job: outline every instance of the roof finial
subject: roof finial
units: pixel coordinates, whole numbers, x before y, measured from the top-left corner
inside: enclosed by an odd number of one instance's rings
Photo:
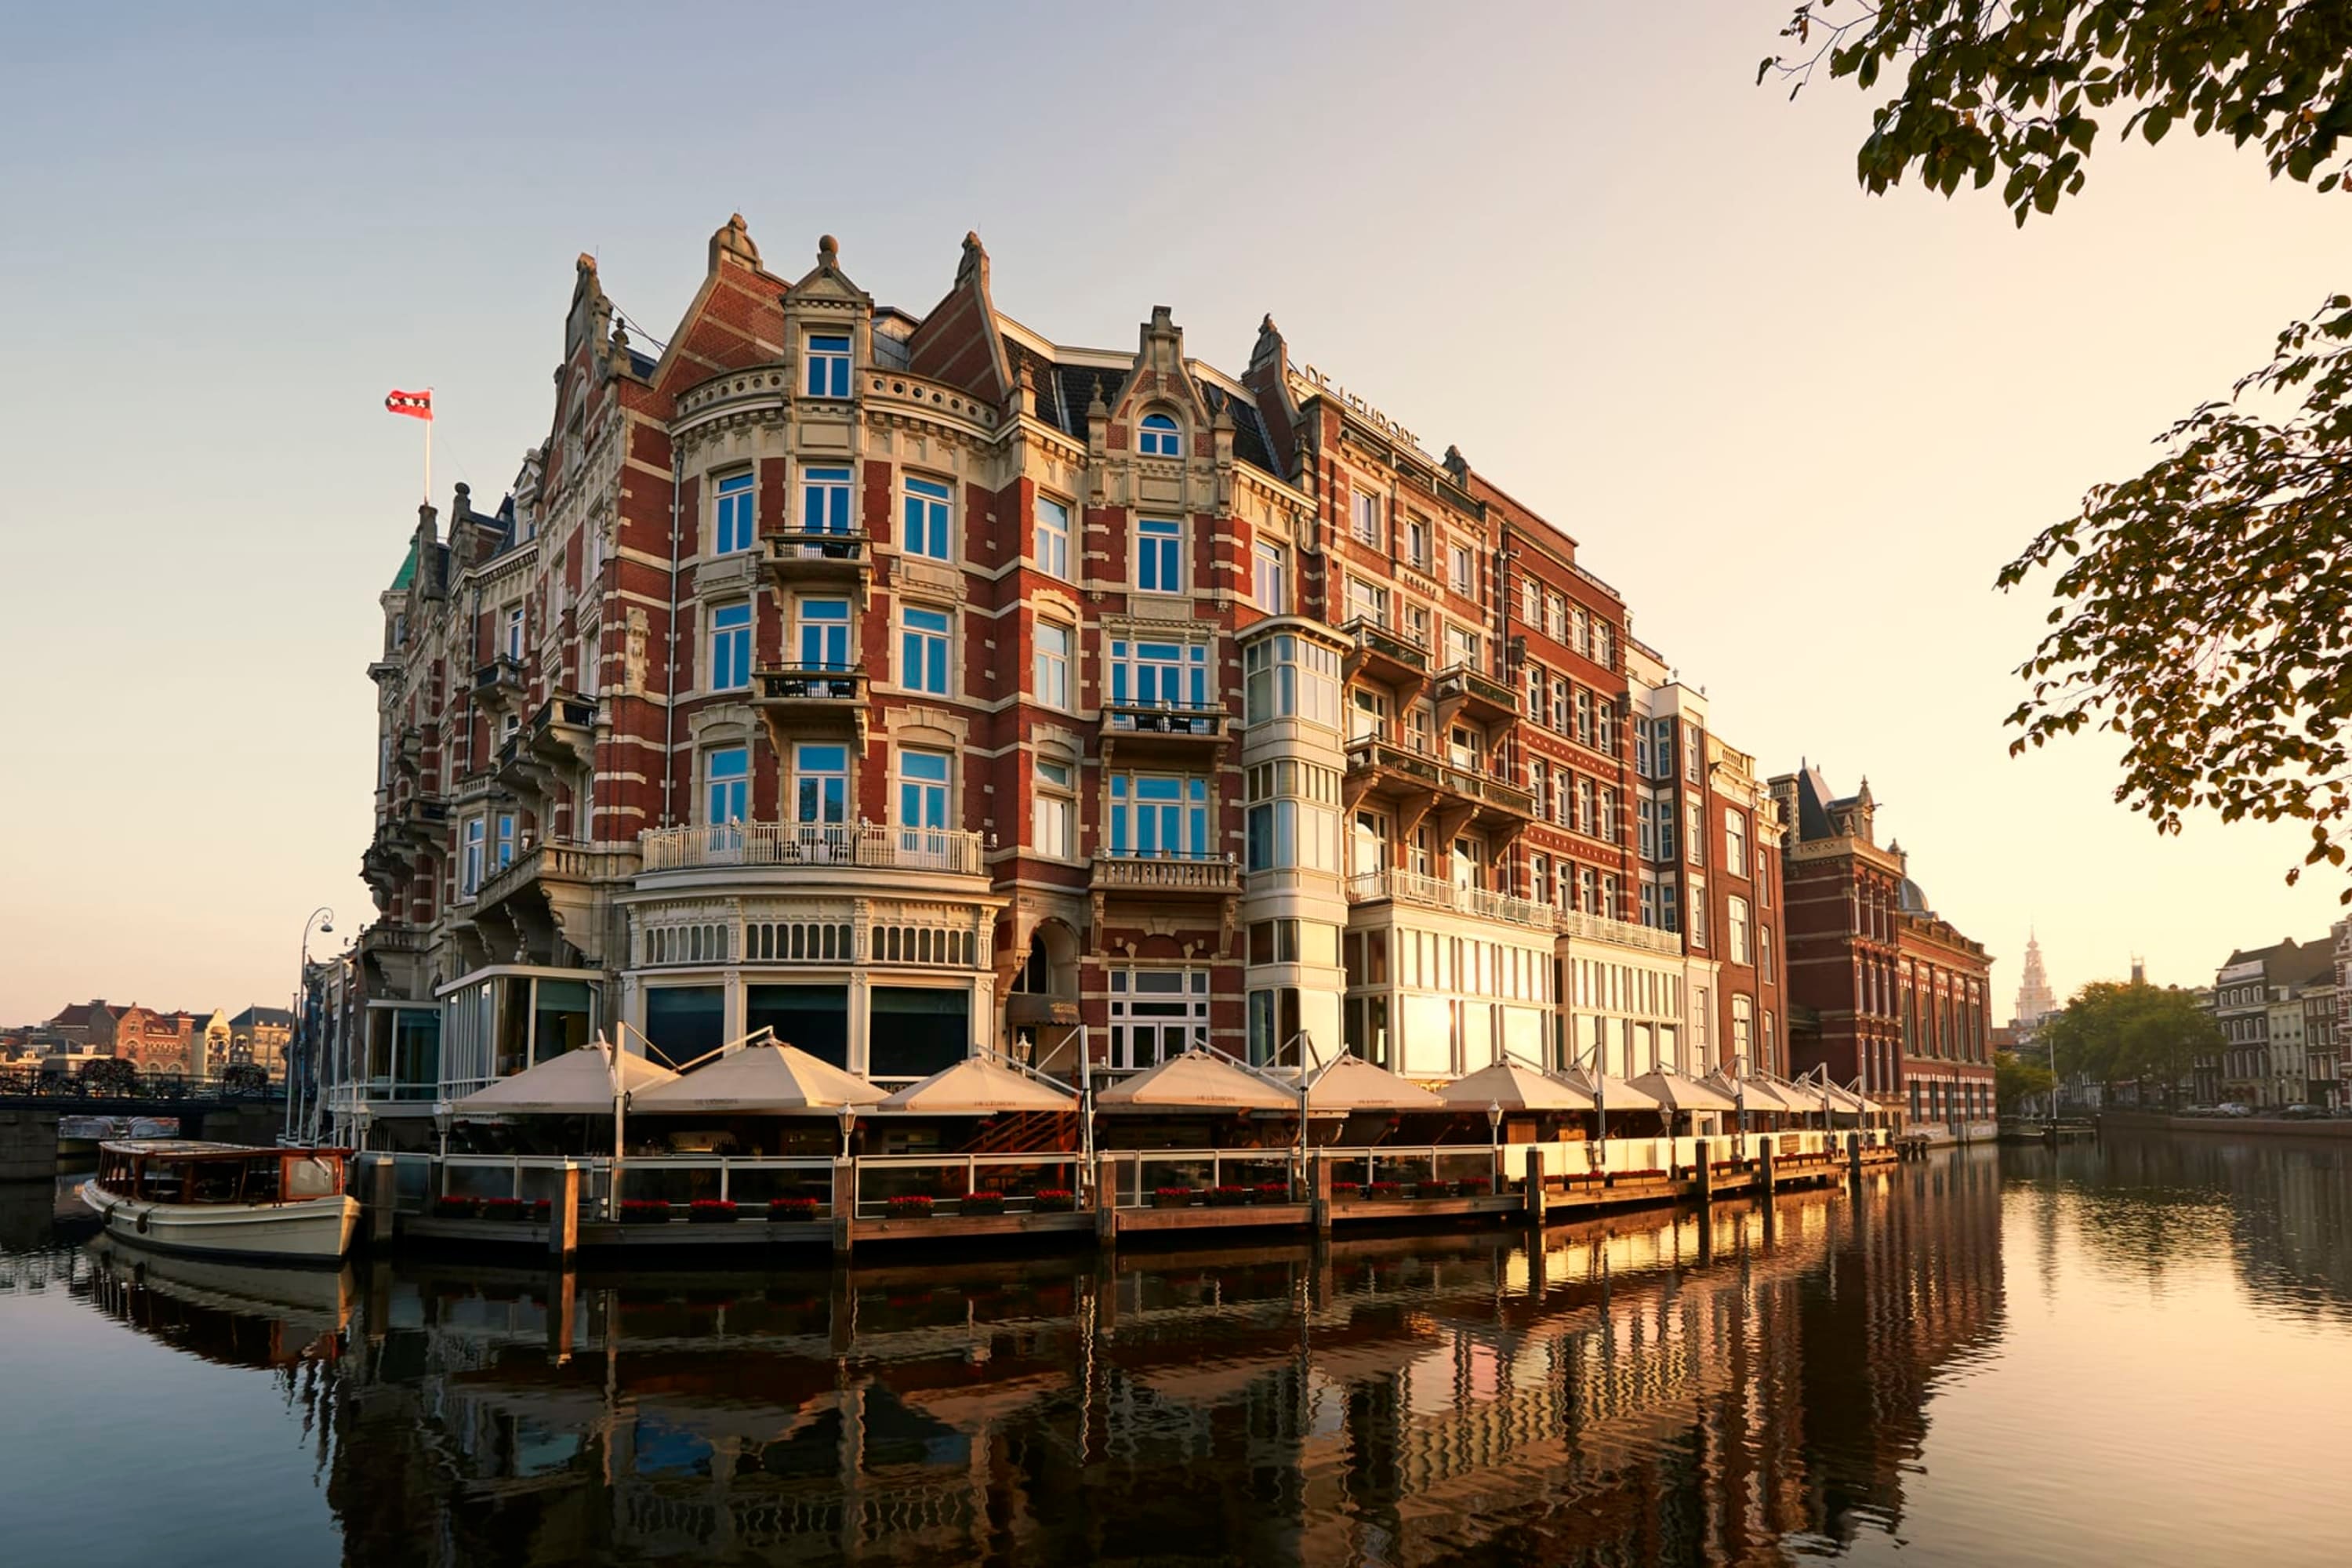
[[[820,267],[828,271],[836,270],[838,259],[838,240],[829,233],[820,236],[818,246],[818,262]]]

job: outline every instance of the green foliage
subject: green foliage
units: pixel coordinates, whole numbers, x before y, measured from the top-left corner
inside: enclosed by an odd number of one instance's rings
[[[2106,1084],[2149,1079],[2169,1087],[2188,1073],[2196,1056],[2221,1049],[2224,1041],[2217,1025],[2189,992],[2138,984],[2102,982],[2085,985],[2063,1011],[2042,1024],[2036,1039],[2051,1047],[2059,1072],[2071,1078],[2077,1073]]]
[[[1884,75],[1900,86],[1877,110],[1856,163],[1863,184],[1878,195],[1914,171],[1928,187],[1949,196],[1965,183],[1982,189],[2006,170],[2001,196],[2020,225],[2083,189],[2086,157],[2116,113],[2128,113],[2114,134],[2158,142],[2176,125],[2260,146],[2271,171],[2328,191],[2346,182],[2352,100],[2352,7],[2337,0],[1888,0],[1874,6],[1811,0],[1797,5],[1781,35],[1793,51],[1765,58],[1757,78],[1789,80],[1792,97],[1821,70],[1872,91]]]
[[[2127,742],[2116,799],[2176,833],[2187,810],[2210,807],[2227,820],[2301,821],[2313,836],[2303,863],[2345,866],[2352,800],[2352,296],[2341,295],[2281,333],[2273,361],[2172,426],[2158,441],[2165,454],[2136,479],[2093,488],[2076,515],[2045,529],[1998,577],[2006,591],[2045,567],[2056,572],[2048,633],[2019,670],[2031,694],[2009,717],[2014,753],[2086,729],[2114,731]],[[1880,194],[1911,173],[1946,195],[2007,173],[2001,198],[2020,224],[2083,188],[2085,160],[2104,129],[2157,142],[2176,124],[2259,147],[2270,171],[2327,192],[2352,182],[2352,3],[2340,0],[1897,0],[1834,17],[1839,0],[1808,0],[1782,32],[1796,51],[1767,58],[1758,73],[1802,86],[1821,70],[1874,90],[1888,66],[1901,67],[1857,159],[1861,183]]]
[[[2045,1068],[2022,1062],[2012,1052],[2003,1051],[1996,1054],[1995,1092],[1997,1110],[2013,1111],[2025,1098],[2047,1093],[2053,1083],[2052,1074]]]

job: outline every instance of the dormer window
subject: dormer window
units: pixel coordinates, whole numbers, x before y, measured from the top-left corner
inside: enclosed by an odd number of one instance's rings
[[[1181,456],[1181,436],[1174,418],[1163,414],[1151,414],[1144,416],[1140,423],[1139,435],[1139,451],[1141,455],[1171,458]]]
[[[806,394],[812,396],[847,397],[849,394],[851,340],[847,334],[811,334],[806,340]]]

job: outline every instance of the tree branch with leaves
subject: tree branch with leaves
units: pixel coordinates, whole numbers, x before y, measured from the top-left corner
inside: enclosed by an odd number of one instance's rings
[[[2044,529],[1997,578],[2005,591],[2053,572],[2050,630],[2019,670],[2029,694],[2011,716],[2014,753],[2086,729],[2113,731],[2126,741],[2116,799],[2176,834],[2187,811],[2210,807],[2227,820],[2301,821],[2313,834],[2303,865],[2345,866],[2352,799],[2352,296],[2337,296],[2281,333],[2273,361],[2161,435],[2162,457],[2135,479],[2093,487],[2076,515]],[[1901,83],[1878,107],[1856,163],[1863,187],[1879,195],[1913,174],[1946,196],[2005,176],[2001,199],[2020,225],[2084,188],[2089,155],[2105,133],[2158,142],[2177,125],[2259,148],[2270,173],[2328,191],[2352,187],[2352,4],[2335,0],[1896,0],[1873,6],[1817,0],[1798,5],[1758,77],[1789,82],[1792,97],[1822,72],[1874,91],[1894,67]]]

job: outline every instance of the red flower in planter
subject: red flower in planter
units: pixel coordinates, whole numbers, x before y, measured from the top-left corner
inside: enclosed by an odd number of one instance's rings
[[[1488,1192],[1491,1184],[1487,1178],[1466,1178],[1459,1181],[1456,1184],[1457,1190],[1461,1195],[1467,1196],[1483,1195]]]
[[[1377,1198],[1390,1198],[1398,1196],[1402,1190],[1401,1184],[1395,1181],[1375,1181],[1370,1184],[1368,1190],[1370,1195]]]
[[[1291,1194],[1289,1184],[1286,1182],[1268,1182],[1258,1184],[1255,1189],[1258,1202],[1271,1204],[1288,1202]]]
[[[688,1220],[693,1223],[730,1223],[736,1220],[738,1214],[737,1205],[731,1200],[717,1199],[695,1199],[689,1205]]]
[[[962,1194],[959,1201],[959,1211],[965,1214],[1000,1214],[1003,1212],[1005,1200],[1003,1193],[993,1191],[977,1191]]]
[[[1450,1182],[1434,1180],[1420,1181],[1416,1185],[1416,1195],[1423,1198],[1442,1198],[1453,1195],[1453,1186]]]
[[[819,1205],[814,1198],[803,1196],[789,1196],[772,1199],[768,1208],[768,1219],[776,1222],[803,1222],[815,1220]]]
[[[1071,1189],[1056,1188],[1041,1188],[1032,1195],[1032,1208],[1037,1212],[1074,1212],[1076,1207],[1076,1194]]]
[[[887,1208],[890,1216],[896,1218],[929,1218],[933,1213],[934,1200],[929,1194],[919,1194],[896,1195],[887,1201]]]
[[[1350,1181],[1337,1181],[1332,1184],[1332,1194],[1335,1198],[1355,1198],[1361,1191],[1360,1184]]]
[[[1253,1195],[1252,1189],[1235,1184],[1221,1184],[1213,1189],[1210,1194],[1211,1204],[1220,1206],[1236,1206],[1248,1203]]]

